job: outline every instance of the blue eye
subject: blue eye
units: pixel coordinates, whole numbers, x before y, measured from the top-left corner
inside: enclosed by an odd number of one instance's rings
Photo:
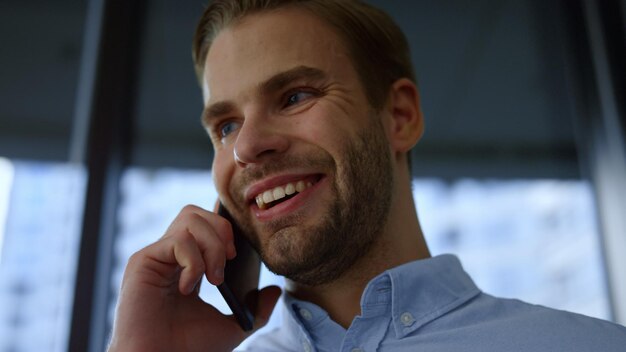
[[[286,103],[286,107],[288,107],[297,104],[313,95],[311,92],[307,92],[301,91],[302,92],[298,92],[288,95]]]
[[[222,124],[219,131],[222,138],[226,137],[231,133],[237,129],[239,123],[232,121]]]

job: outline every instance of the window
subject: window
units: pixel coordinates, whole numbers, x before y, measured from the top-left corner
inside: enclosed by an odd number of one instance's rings
[[[589,184],[583,181],[543,180],[481,180],[464,179],[450,183],[434,180],[415,180],[414,192],[425,235],[433,254],[453,253],[458,255],[465,268],[483,291],[500,297],[517,298],[533,303],[570,311],[605,319],[610,317],[597,223],[595,217],[593,195]]]
[[[82,168],[68,164],[30,161],[10,161],[0,158],[0,197],[6,197],[0,201],[9,206],[5,224],[0,222],[0,258],[0,337],[0,351],[66,351],[69,332],[80,227],[85,176]]]

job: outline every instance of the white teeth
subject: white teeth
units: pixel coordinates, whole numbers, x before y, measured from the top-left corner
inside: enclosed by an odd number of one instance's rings
[[[273,201],[274,200],[272,191],[268,190],[263,193],[263,200],[265,203],[269,203]]]
[[[281,187],[277,187],[272,190],[274,200],[282,199],[281,198],[285,197],[285,190]]]
[[[262,198],[260,195],[256,197],[256,202],[259,208],[261,209],[265,209],[265,203],[264,203]]]
[[[301,180],[295,183],[289,183],[283,186],[278,186],[271,190],[268,190],[262,193],[257,195],[255,199],[257,204],[260,209],[266,209],[268,204],[276,200],[282,199],[287,195],[291,195],[297,192],[301,192],[313,185],[310,181],[305,183],[305,182]]]

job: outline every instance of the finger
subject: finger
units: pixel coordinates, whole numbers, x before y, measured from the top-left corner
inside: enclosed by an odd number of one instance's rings
[[[192,291],[194,286],[206,270],[204,261],[199,248],[194,237],[189,234],[182,234],[176,237],[165,238],[147,247],[133,255],[129,264],[146,269],[157,274],[157,277],[149,276],[150,281],[155,280],[154,285],[169,285],[177,283],[180,293],[187,294]]]
[[[198,246],[205,264],[206,264],[205,271],[207,278],[212,284],[219,285],[223,282],[224,269],[227,257],[227,250],[225,245],[217,234],[215,229],[196,213],[189,215],[190,219],[187,223],[186,231],[194,237]]]
[[[219,285],[223,280],[223,273],[226,260],[234,257],[234,250],[229,251],[228,246],[230,245],[223,242],[223,238],[232,237],[232,230],[229,223],[224,219],[211,213],[204,211],[197,207],[193,206],[187,206],[181,211],[168,230],[164,238],[175,238],[185,236],[189,234],[194,238],[200,250],[203,259],[205,263],[205,271],[207,279],[214,285]],[[219,235],[230,231],[231,235],[221,236]],[[210,223],[206,218],[211,219]]]
[[[227,252],[227,259],[233,259],[236,255],[236,248],[234,244],[234,234],[231,221],[233,221],[232,217],[226,210],[218,198],[214,206],[213,212],[222,218],[226,220],[228,224],[223,224],[223,226],[228,226],[228,229],[224,230],[231,233],[231,237],[226,239],[225,240],[232,244],[227,247],[228,251]],[[232,240],[232,242],[229,241]]]
[[[198,213],[198,214],[207,220],[216,231],[218,235],[222,241],[226,246],[227,251],[226,253],[228,259],[233,259],[236,255],[236,251],[234,243],[234,235],[230,217],[229,219],[226,218],[218,214],[218,212],[209,212],[204,210]]]
[[[209,218],[210,220],[209,222],[222,242],[225,246],[227,259],[233,259],[236,255],[236,251],[234,241],[234,235],[232,225],[229,220],[228,220],[223,217],[213,213],[206,212],[202,213],[197,215],[199,215],[206,219]]]
[[[171,242],[175,244],[179,242],[185,242],[190,241],[189,246],[194,245],[200,253],[200,257],[203,261],[205,265],[205,272],[214,271],[219,267],[223,268],[226,259],[225,246],[218,237],[215,230],[201,217],[194,213],[188,213],[169,228],[167,233],[161,241]],[[161,256],[170,261],[174,260],[183,267],[183,263],[179,262],[177,258],[168,258],[166,252]]]
[[[168,236],[168,233],[175,233],[185,227],[190,220],[197,220],[198,217],[206,222],[213,230],[212,232],[218,237],[225,247],[226,253],[226,257],[230,259],[234,258],[236,254],[233,238],[233,234],[232,227],[229,221],[215,213],[210,212],[194,205],[186,205],[181,211],[168,230],[165,236]]]
[[[189,233],[187,236],[183,236],[180,240],[175,242],[173,250],[176,260],[182,268],[179,280],[179,290],[184,295],[190,294],[202,279],[202,275],[206,270],[206,266],[201,252],[194,238]]]
[[[254,326],[256,330],[266,325],[272,313],[281,294],[281,289],[277,286],[268,286],[259,291]]]

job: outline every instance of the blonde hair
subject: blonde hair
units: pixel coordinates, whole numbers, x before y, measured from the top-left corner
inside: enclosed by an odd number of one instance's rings
[[[192,53],[197,77],[201,83],[203,75],[206,57],[213,41],[220,31],[248,15],[286,7],[300,8],[310,12],[334,28],[346,47],[363,86],[373,108],[379,111],[385,105],[391,84],[400,78],[408,78],[415,82],[415,76],[411,61],[408,43],[402,31],[386,13],[361,1],[355,0],[216,0],[211,3],[204,12],[197,26],[193,41]]]

